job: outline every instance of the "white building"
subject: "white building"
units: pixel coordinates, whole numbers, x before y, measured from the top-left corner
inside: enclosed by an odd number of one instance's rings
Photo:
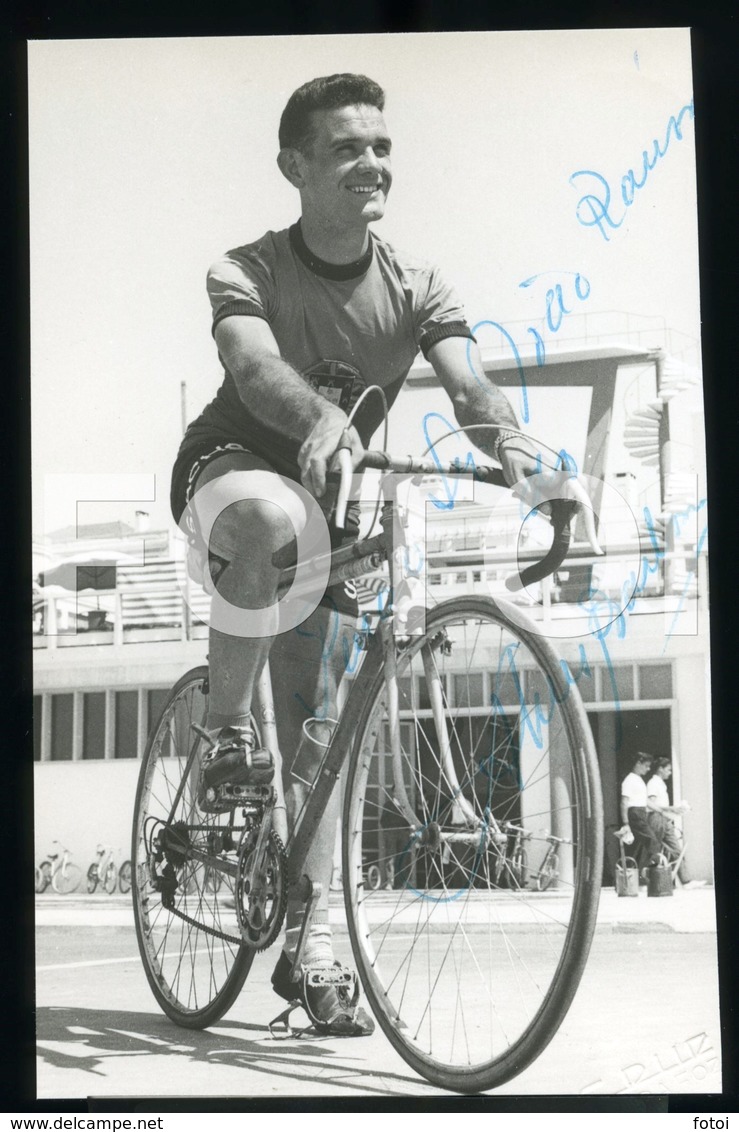
[[[576,678],[594,733],[603,782],[606,828],[618,825],[619,786],[637,749],[673,757],[673,794],[692,803],[684,822],[692,876],[712,880],[711,749],[703,427],[697,373],[663,349],[627,344],[560,349],[540,368],[533,359],[486,355],[485,370],[509,393],[531,434],[546,443],[562,445],[591,480],[591,494],[608,554],[601,560],[591,556],[578,527],[569,563],[537,595],[523,595],[532,616],[546,624]],[[38,605],[34,628],[34,732],[36,803],[36,859],[42,859],[54,838],[69,848],[81,866],[92,860],[97,842],[111,843],[120,859],[129,855],[130,827],[138,766],[148,731],[171,686],[188,668],[206,662],[207,628],[196,617],[208,609],[205,594],[190,594],[189,609],[177,577],[183,578],[180,549],[165,532],[148,532],[138,527],[85,533],[87,537],[38,550],[92,561],[108,553],[110,589],[75,595],[52,585]],[[505,593],[504,580],[515,560],[516,546],[537,541],[536,522],[521,523],[518,506],[508,492],[475,486],[475,502],[458,499],[450,509],[428,508],[428,584],[435,599],[475,591]],[[402,396],[409,413],[394,411],[389,449],[395,453],[421,452],[427,443],[409,439],[405,421],[424,415],[427,439],[441,438],[447,414],[429,365],[417,365]],[[477,451],[459,434],[434,444],[442,460]],[[611,860],[615,840],[606,832],[607,859]]]

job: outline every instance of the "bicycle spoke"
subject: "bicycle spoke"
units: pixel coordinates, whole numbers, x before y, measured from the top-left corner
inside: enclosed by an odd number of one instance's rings
[[[492,601],[459,598],[427,614],[426,637],[411,642],[397,660],[399,720],[391,721],[380,674],[376,693],[360,720],[356,744],[363,756],[354,763],[346,800],[347,843],[344,876],[360,877],[362,858],[376,862],[393,876],[394,888],[378,894],[357,888],[347,894],[350,928],[368,994],[389,1037],[406,1058],[431,1079],[459,1089],[509,1076],[552,1036],[571,994],[553,994],[558,982],[579,976],[579,954],[589,941],[587,933],[572,933],[572,913],[579,907],[591,916],[598,895],[581,864],[594,856],[593,836],[587,840],[582,794],[588,790],[593,808],[594,759],[584,763],[581,708],[560,689],[550,649],[526,638]],[[416,820],[405,810],[390,821],[381,816],[395,796],[389,775],[398,769],[398,748],[391,758],[385,736],[398,734],[405,790]],[[537,876],[549,849],[551,835],[567,850],[547,893],[538,891]]]

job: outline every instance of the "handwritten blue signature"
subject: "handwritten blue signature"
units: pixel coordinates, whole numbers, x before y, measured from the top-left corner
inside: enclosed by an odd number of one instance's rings
[[[635,202],[638,194],[647,184],[651,173],[669,151],[673,138],[680,142],[683,138],[683,120],[687,114],[694,119],[694,105],[692,100],[683,106],[677,114],[669,118],[663,143],[657,139],[653,140],[651,152],[645,148],[642,154],[642,165],[638,173],[631,168],[620,178],[620,204],[614,197],[611,186],[604,175],[594,170],[584,169],[576,171],[569,178],[571,184],[575,185],[575,181],[585,177],[587,190],[580,198],[576,207],[576,215],[579,223],[586,228],[596,227],[606,242],[610,240],[609,233],[621,227],[629,210]]]
[[[438,422],[442,427],[444,437],[450,432],[458,432],[457,428],[441,413],[433,411],[425,414],[422,425],[427,448],[427,454],[431,456],[442,482],[444,498],[431,493],[428,498],[435,508],[442,510],[451,510],[455,507],[461,475],[470,474],[479,481],[483,480],[472,452],[468,451],[464,457],[455,456],[448,462],[458,470],[458,474],[448,475],[446,471],[447,463],[442,461],[437,451],[437,444],[441,442],[432,440],[430,426],[432,422]],[[544,463],[544,456],[537,452],[536,461],[536,474],[540,476],[551,476],[553,484],[559,482],[555,472],[564,470],[575,477],[578,473],[576,461],[565,449],[561,449],[557,455],[557,462],[561,467],[553,469]],[[546,485],[546,480],[541,480],[542,490]],[[528,514],[530,508],[526,506],[524,514]]]
[[[540,280],[558,278],[552,286],[548,286],[544,295],[545,312],[540,324],[547,333],[554,335],[560,331],[566,315],[573,313],[578,305],[587,301],[591,293],[591,283],[581,272],[557,269],[537,273],[518,283],[521,289],[532,289]],[[529,423],[530,417],[527,386],[525,372],[518,345],[508,329],[499,322],[489,319],[482,319],[472,327],[472,334],[476,339],[483,328],[491,327],[499,332],[509,345],[520,380],[521,415],[524,423]],[[530,324],[525,330],[534,341],[537,368],[546,364],[546,342],[541,328]],[[471,352],[473,340],[469,340],[467,346],[467,362],[470,372],[481,387],[487,391],[489,387],[484,374],[478,374],[474,365]]]

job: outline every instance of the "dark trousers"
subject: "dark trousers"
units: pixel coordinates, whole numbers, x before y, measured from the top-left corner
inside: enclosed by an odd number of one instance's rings
[[[628,811],[628,821],[635,838],[634,853],[640,870],[656,862],[660,854],[661,844],[647,819],[647,807],[630,807]]]
[[[656,836],[659,840],[668,850],[673,860],[677,859],[682,851],[682,842],[680,834],[670,816],[658,811],[648,811],[648,821]],[[689,875],[683,858],[678,870],[678,876],[681,883],[686,884],[689,880]]]

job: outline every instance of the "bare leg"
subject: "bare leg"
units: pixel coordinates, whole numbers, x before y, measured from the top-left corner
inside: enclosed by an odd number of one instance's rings
[[[302,737],[302,725],[307,718],[336,718],[336,691],[345,667],[345,631],[351,644],[352,620],[321,606],[296,629],[278,635],[278,614],[275,608],[271,635],[256,638],[210,629],[209,660],[212,675],[207,726],[212,729],[248,723],[255,683],[268,656],[278,717],[278,736],[281,749],[289,828],[293,828],[310,790],[289,774]],[[198,516],[198,493],[207,484],[217,495],[217,510],[224,506],[213,526],[209,544],[215,583],[220,596],[238,608],[265,609],[275,602],[280,571],[273,564],[273,554],[289,545],[307,522],[303,503],[262,459],[246,453],[229,453],[209,463],[198,478],[193,507]],[[316,914],[316,923],[327,923],[329,888],[340,799],[336,790],[320,821],[304,868],[308,876],[322,885],[323,895]],[[296,890],[288,895],[287,929],[295,932],[302,923],[304,904]],[[311,783],[321,762],[322,748],[308,743],[306,779]]]
[[[211,568],[219,595],[233,606],[246,609],[266,609],[275,603],[280,571],[272,563],[275,552],[289,545],[305,520],[305,513],[298,498],[272,472],[269,498],[263,498],[264,473],[272,471],[264,461],[247,453],[229,453],[209,463],[198,478],[193,508],[198,515],[198,492],[209,483],[211,492],[218,492],[224,508],[213,526],[210,541]],[[211,626],[209,637],[209,661],[212,673],[208,728],[243,725],[248,722],[255,683],[270,652],[272,636],[252,637],[217,630]],[[278,613],[276,609],[264,619],[276,633],[278,626]]]
[[[319,721],[310,727],[310,733],[321,742],[312,743],[304,738],[303,724],[307,719],[329,720],[337,718],[336,694],[345,666],[345,645],[350,645],[354,622],[351,618],[320,606],[310,618],[297,628],[276,638],[271,656],[271,669],[276,701],[279,705],[278,731],[283,761],[283,777],[289,824],[292,829],[311,789],[291,774],[295,757],[300,749],[300,775],[310,783],[316,778],[325,750],[320,744],[328,741],[331,729]],[[336,788],[322,816],[305,863],[304,874],[322,884],[322,894],[315,917],[316,923],[327,922],[328,899],[340,798]],[[302,921],[302,903],[297,890],[289,893],[287,921],[288,931],[298,928]]]

